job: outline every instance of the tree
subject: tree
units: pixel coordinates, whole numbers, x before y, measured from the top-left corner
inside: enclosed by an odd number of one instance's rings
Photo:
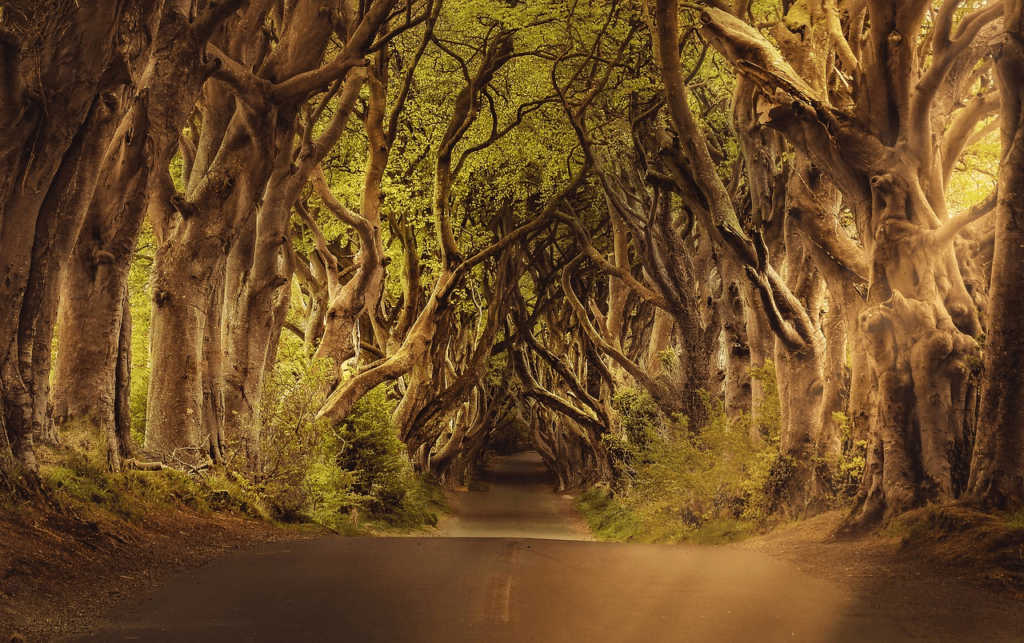
[[[954,477],[954,448],[966,438],[967,403],[974,385],[971,376],[981,324],[954,248],[959,231],[991,209],[985,205],[951,218],[946,204],[942,125],[956,119],[965,100],[938,100],[938,96],[968,97],[981,74],[974,62],[981,57],[976,42],[984,27],[998,17],[998,4],[985,5],[961,18],[954,36],[953,23],[960,1],[945,2],[935,15],[930,37],[931,55],[927,58],[914,46],[930,7],[926,2],[869,3],[849,19],[845,35],[834,3],[795,2],[779,29],[802,35],[803,47],[817,47],[815,57],[834,53],[836,62],[828,77],[842,76],[844,83],[825,92],[807,83],[790,62],[795,53],[773,46],[756,30],[729,13],[711,7],[702,13],[702,34],[761,90],[757,97],[764,119],[826,175],[842,196],[844,206],[850,210],[870,268],[866,301],[855,333],[862,333],[867,349],[866,364],[878,384],[866,403],[871,424],[867,474],[849,526],[864,525],[930,500],[954,498],[963,483]]]
[[[3,70],[0,115],[0,221],[0,265],[4,266],[0,296],[7,303],[0,314],[0,395],[3,400],[0,469],[7,477],[16,463],[31,473],[37,469],[33,449],[34,434],[43,430],[50,361],[50,346],[62,267],[76,239],[97,182],[105,145],[131,101],[121,90],[130,81],[156,33],[162,2],[141,1],[118,5],[101,2],[83,2],[53,6],[37,13],[31,3],[16,3],[6,6],[0,19],[0,66]]]
[[[988,328],[977,440],[971,471],[970,490],[973,497],[984,503],[1005,509],[1016,510],[1024,506],[1024,422],[1021,418],[1021,358],[1024,354],[1019,313],[1022,304],[1017,284],[1024,268],[1024,242],[1020,225],[1020,206],[1024,184],[1024,132],[1021,128],[1022,106],[1024,87],[1024,50],[1021,46],[1024,23],[1024,3],[1008,0],[1004,5],[1003,32],[992,46],[996,69],[1000,81],[1002,154],[999,175],[998,200],[995,211],[995,245],[987,314]]]

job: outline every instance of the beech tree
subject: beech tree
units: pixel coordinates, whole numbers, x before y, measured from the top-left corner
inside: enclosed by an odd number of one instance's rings
[[[985,71],[977,41],[984,28],[999,16],[999,3],[983,6],[961,17],[954,32],[953,25],[960,2],[946,2],[934,12],[928,3],[869,3],[849,9],[845,28],[834,3],[794,3],[778,27],[778,48],[738,17],[711,7],[701,14],[701,31],[758,89],[757,108],[766,124],[782,133],[841,194],[843,206],[850,211],[869,269],[866,299],[852,335],[863,333],[867,365],[875,387],[864,400],[869,427],[868,467],[851,525],[867,523],[930,500],[950,498],[961,492],[963,481],[954,479],[956,450],[969,435],[968,405],[975,382],[971,375],[980,351],[975,338],[982,332],[977,299],[968,291],[964,276],[971,264],[959,261],[954,247],[961,230],[991,209],[991,200],[953,217],[948,210],[943,162],[951,163],[944,136],[958,131],[948,125],[961,116],[978,121],[984,110],[964,116],[964,107]],[[835,60],[825,74],[826,84],[815,86],[803,60]],[[929,35],[930,57],[915,46],[928,14],[933,18]],[[664,16],[675,9],[665,5]]]
[[[1003,14],[1003,34],[997,37],[991,51],[1000,83],[999,91],[1002,152],[994,227],[995,242],[987,313],[988,329],[977,439],[970,479],[970,493],[984,503],[1007,509],[1019,509],[1024,503],[1024,429],[1019,411],[1021,382],[1017,366],[1021,354],[1019,294],[1014,284],[1024,271],[1019,223],[1020,191],[1024,185],[1024,160],[1021,156],[1024,133],[1021,128],[1024,53],[1020,45],[1021,31],[1024,26],[1024,6],[1020,2],[1006,1]]]
[[[185,191],[172,194],[161,212],[152,214],[159,244],[154,267],[154,308],[152,338],[153,368],[148,406],[146,449],[169,453],[179,449],[208,451],[214,461],[220,460],[223,431],[222,371],[218,363],[222,342],[220,323],[224,299],[237,293],[223,291],[225,278],[226,260],[245,223],[261,206],[282,207],[264,193],[274,171],[276,154],[265,154],[264,150],[281,150],[294,134],[298,112],[309,96],[346,77],[370,50],[395,3],[383,0],[366,7],[365,14],[340,15],[344,45],[326,64],[319,64],[334,30],[331,20],[324,20],[320,2],[297,3],[277,17],[280,40],[271,52],[256,36],[263,25],[257,16],[243,18],[226,30],[220,43],[226,63],[220,70],[220,81],[205,88],[201,130],[183,182]],[[214,356],[213,368],[204,370],[204,353]],[[217,311],[209,325],[205,310]]]
[[[1016,0],[792,0],[724,3],[397,0],[233,0],[40,3],[13,1],[0,8],[0,391],[0,471],[6,485],[37,489],[35,446],[91,431],[113,472],[128,467],[232,470],[260,487],[285,456],[338,468],[344,457],[313,452],[369,416],[414,469],[454,488],[467,483],[497,443],[532,444],[564,489],[599,482],[627,495],[639,468],[670,462],[710,476],[690,455],[719,449],[757,488],[718,512],[756,500],[780,515],[802,516],[842,502],[834,487],[866,449],[863,477],[844,530],[860,529],[921,505],[965,499],[999,511],[1024,506],[1016,279],[1021,271],[1016,213],[1020,187],[1021,3]],[[266,411],[301,407],[289,437]],[[754,451],[771,463],[767,475],[741,463]],[[156,241],[151,267],[138,248],[150,235]]]
[[[106,144],[134,98],[124,87],[132,81],[157,35],[162,2],[140,2],[118,5],[95,1],[38,8],[29,2],[8,4],[0,17],[0,66],[3,70],[0,115],[0,173],[4,177],[0,193],[0,229],[3,241],[0,258],[4,273],[0,325],[2,399],[4,404],[0,470],[10,474],[15,463],[32,473],[36,468],[33,447],[34,435],[43,433],[50,361],[50,348],[62,269],[76,239],[96,186]]]

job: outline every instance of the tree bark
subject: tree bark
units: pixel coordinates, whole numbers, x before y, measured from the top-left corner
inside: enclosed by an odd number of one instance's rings
[[[179,136],[207,76],[203,61],[205,47],[213,27],[228,17],[241,2],[237,0],[209,7],[195,21],[189,19],[188,8],[172,2],[165,7],[151,57],[142,72],[139,93],[116,134],[114,146],[104,160],[99,186],[94,194],[63,283],[59,313],[59,344],[54,381],[52,420],[58,424],[81,420],[96,424],[104,435],[122,434],[122,410],[117,401],[128,375],[121,375],[124,332],[131,332],[123,314],[129,272],[142,223],[151,199],[157,194],[161,176],[178,147]],[[107,450],[110,467],[120,468],[115,448]],[[127,443],[121,438],[122,452]]]
[[[51,341],[62,267],[75,240],[97,179],[99,162],[118,115],[117,89],[130,80],[136,54],[147,51],[140,43],[154,36],[152,18],[159,15],[160,1],[141,0],[123,5],[88,1],[42,8],[46,13],[38,16],[34,8],[13,7],[0,17],[0,175],[0,298],[9,304],[0,308],[0,396],[4,405],[0,420],[5,437],[0,466],[7,469],[16,461],[31,473],[36,467],[33,449],[33,425],[40,431],[45,417]],[[39,30],[36,19],[45,19],[53,28]]]
[[[1024,128],[1021,120],[1024,114],[1024,3],[1019,0],[1005,0],[1003,25],[1004,33],[993,47],[1000,82],[1002,155],[998,180],[998,201],[995,226],[996,249],[993,261],[988,313],[988,325],[979,422],[969,487],[971,496],[982,504],[1013,511],[1024,508],[1024,314],[1024,292],[1020,283],[1024,270]]]

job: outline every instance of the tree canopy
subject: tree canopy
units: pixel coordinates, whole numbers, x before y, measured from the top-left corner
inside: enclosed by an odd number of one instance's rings
[[[36,444],[59,442],[70,426],[88,426],[110,467],[224,467],[265,488],[304,488],[307,512],[323,512],[325,488],[357,484],[344,473],[375,468],[358,449],[401,459],[450,486],[465,485],[489,450],[536,448],[565,488],[597,482],[651,496],[678,517],[735,511],[803,516],[837,503],[853,507],[844,528],[858,529],[921,504],[962,499],[998,509],[1024,507],[1024,432],[1020,287],[1024,254],[1018,217],[1024,180],[1020,124],[1024,66],[1020,0],[356,0],[7,0],[0,9],[0,299],[0,483],[15,489],[37,485]]]

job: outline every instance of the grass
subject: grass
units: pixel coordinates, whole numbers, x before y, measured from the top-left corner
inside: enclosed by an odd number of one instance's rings
[[[40,478],[54,501],[66,510],[90,507],[109,513],[112,517],[131,522],[141,519],[147,511],[183,507],[201,514],[208,514],[218,511],[232,511],[270,522],[270,516],[261,500],[239,475],[221,471],[213,471],[201,478],[196,478],[172,469],[160,471],[142,471],[126,470],[119,473],[112,472],[93,454],[63,447],[45,447],[40,449],[41,455]]]
[[[190,475],[177,470],[111,472],[106,465],[105,456],[88,426],[66,428],[61,435],[63,446],[41,445],[37,449],[40,465],[40,478],[53,503],[68,512],[104,515],[115,521],[138,522],[149,512],[186,509],[205,515],[222,512],[240,514],[281,527],[322,528],[307,516],[296,515],[284,522],[274,514],[261,491],[242,475],[217,467],[198,475]],[[389,510],[386,515],[374,515],[367,511],[356,511],[333,522],[328,528],[344,536],[406,533],[436,526],[441,515],[447,511],[446,499],[439,483],[422,476],[410,476],[408,491],[400,505]]]
[[[596,486],[577,497],[576,506],[583,515],[592,533],[600,540],[614,542],[650,542],[648,530],[638,516],[627,509],[605,489]]]
[[[435,528],[441,516],[448,512],[447,499],[442,488],[437,481],[427,476],[417,475],[413,477],[412,487],[402,505],[386,516],[368,516],[358,520],[356,527],[361,527],[370,535],[378,534],[384,535]]]
[[[759,533],[751,521],[724,518],[708,521],[693,528],[682,523],[655,519],[639,513],[617,498],[606,487],[595,487],[580,495],[576,501],[576,507],[583,515],[592,533],[600,540],[610,542],[671,543],[687,543],[712,546],[735,542]]]

